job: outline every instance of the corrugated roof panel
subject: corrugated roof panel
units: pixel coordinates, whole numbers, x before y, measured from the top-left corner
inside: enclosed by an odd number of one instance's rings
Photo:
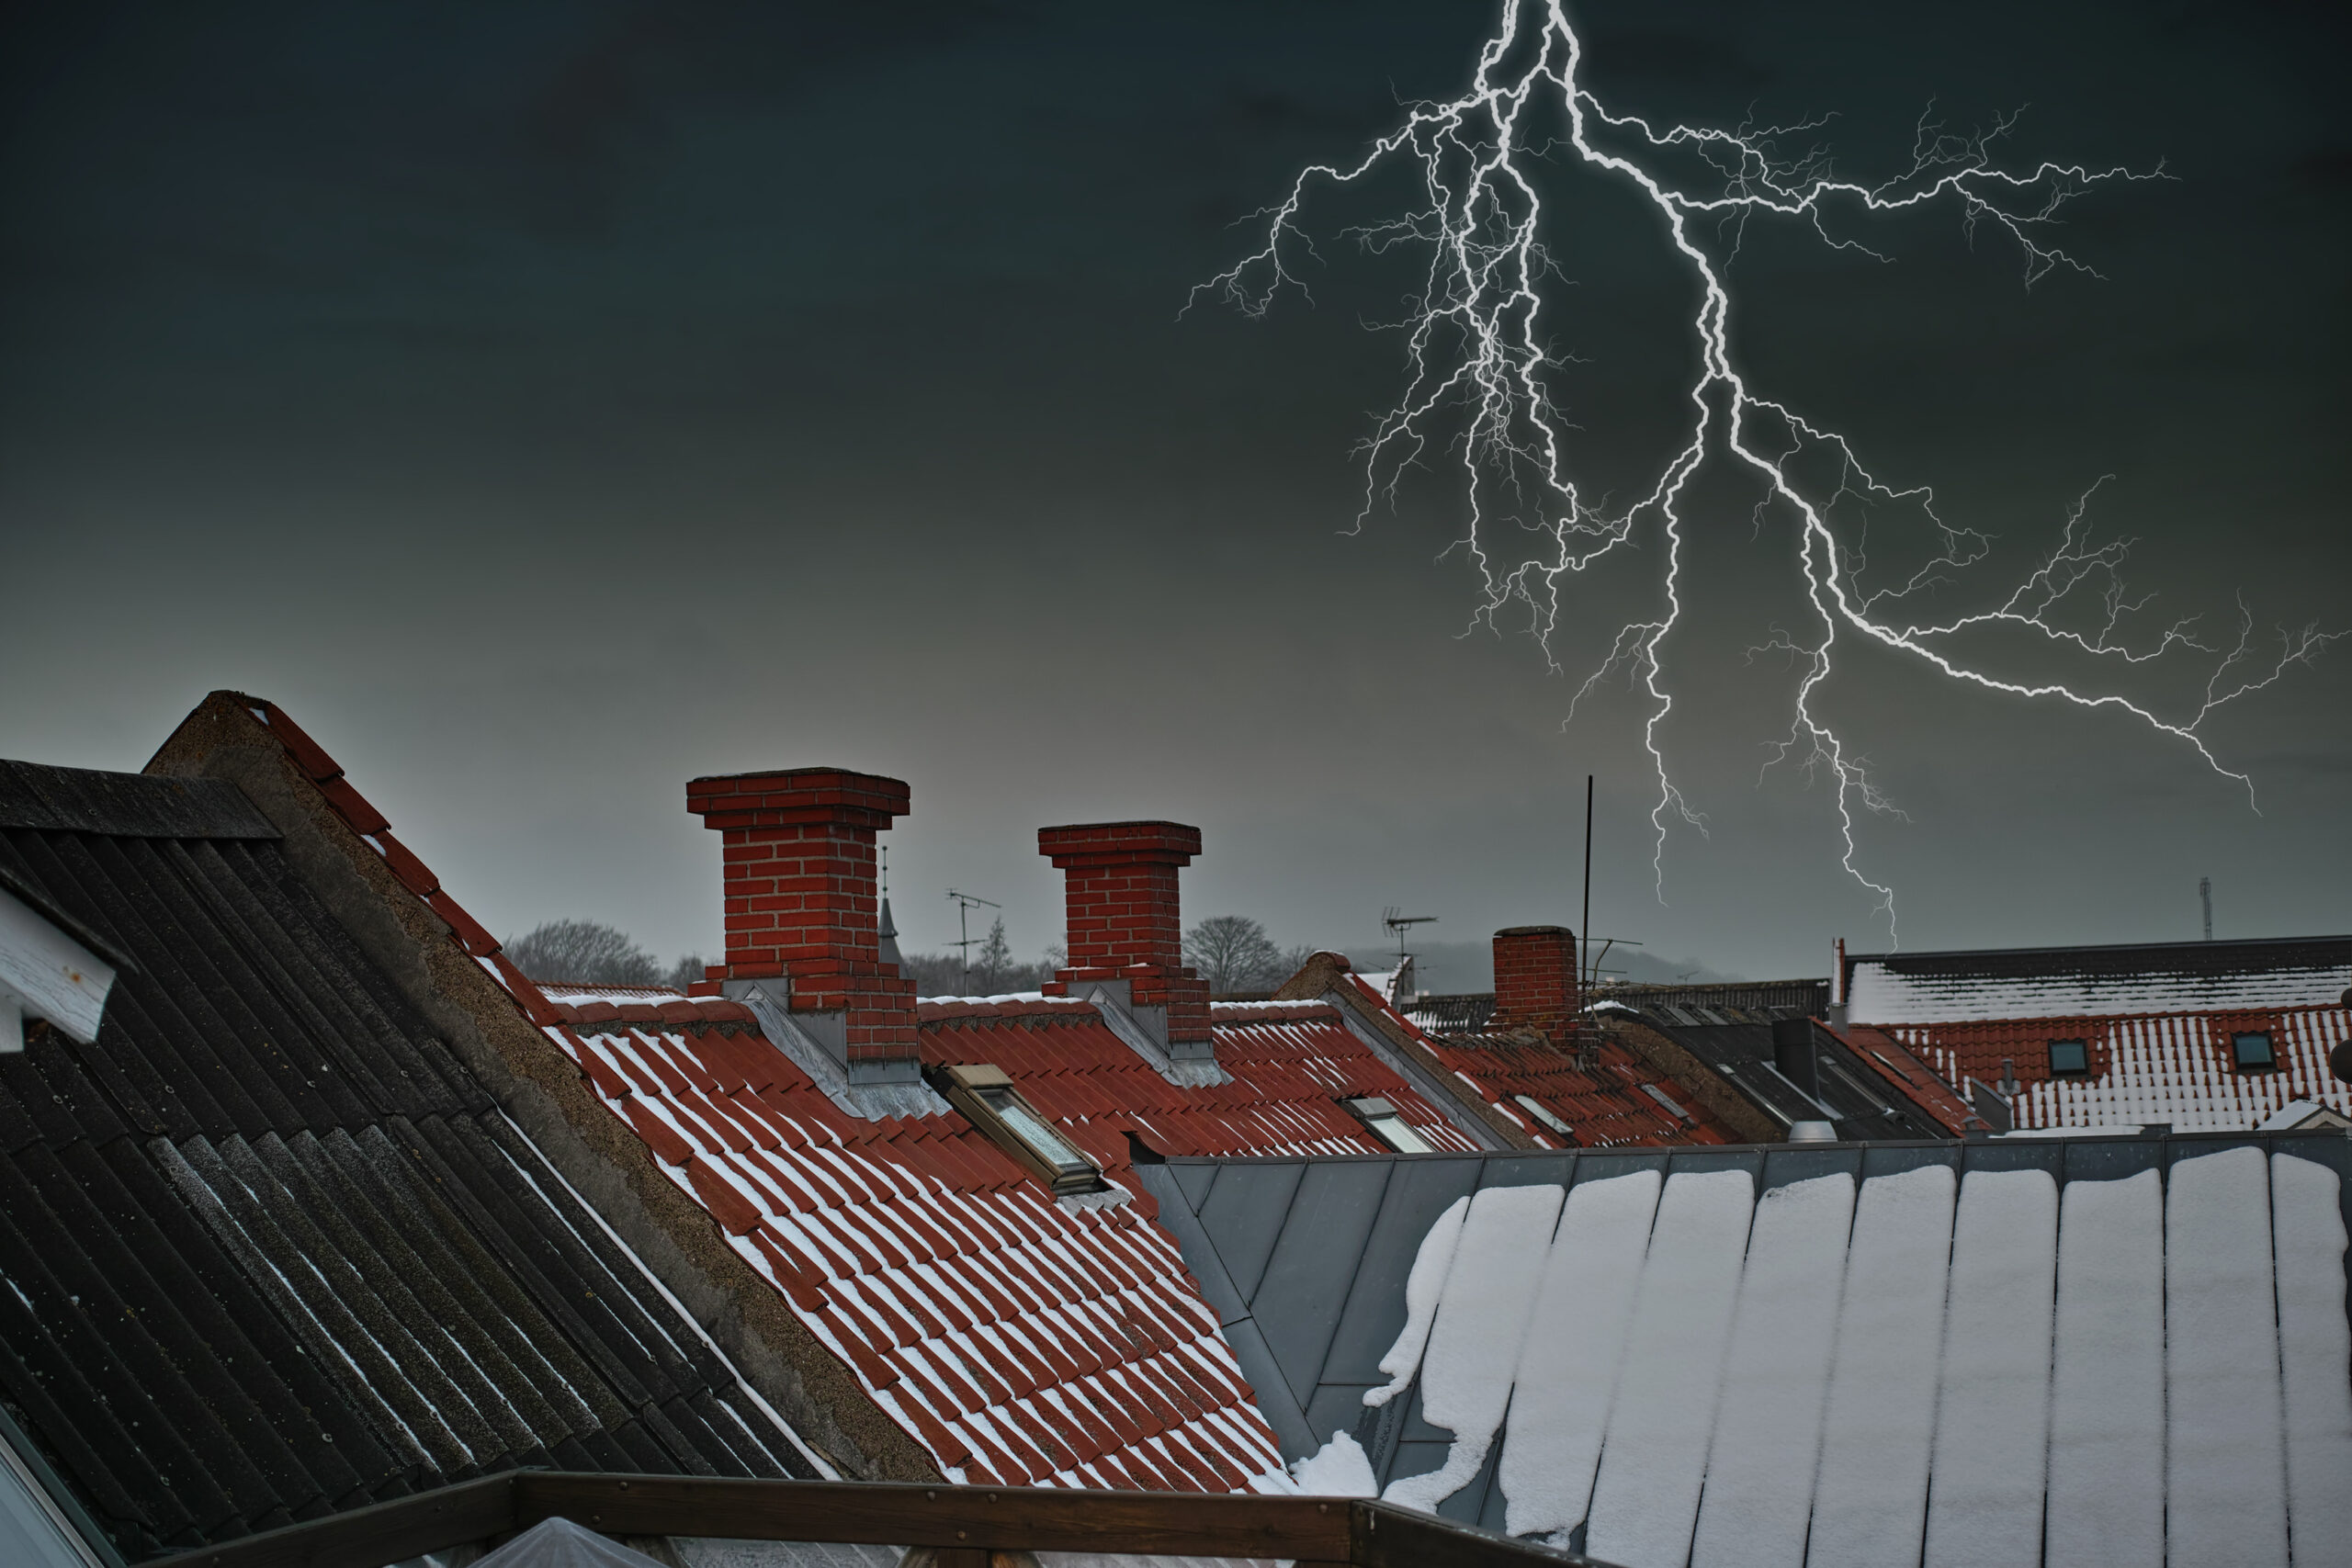
[[[783,1434],[502,1116],[434,1032],[293,875],[278,845],[204,788],[164,795],[137,779],[107,792],[79,788],[70,829],[56,815],[0,829],[0,862],[128,949],[139,969],[121,977],[95,1047],[45,1032],[0,1074],[0,1386],[70,1485],[128,1558],[209,1542],[521,1461],[719,1473],[811,1473]]]

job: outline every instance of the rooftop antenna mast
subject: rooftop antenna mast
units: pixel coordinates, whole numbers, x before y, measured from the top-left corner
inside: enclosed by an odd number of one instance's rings
[[[959,940],[952,944],[959,949],[962,964],[961,993],[969,995],[970,983],[969,947],[985,939],[972,939],[968,932],[968,913],[975,907],[1002,908],[1000,904],[950,888],[945,897],[957,903],[959,915]]]
[[[1396,938],[1397,944],[1397,965],[1400,970],[1408,955],[1405,947],[1407,933],[1410,927],[1423,923],[1436,923],[1438,917],[1402,917],[1398,906],[1390,906],[1384,910],[1383,924]]]
[[[1584,851],[1582,910],[1577,937],[1583,952],[1590,949],[1590,879],[1594,801],[1594,776],[1589,773]],[[1591,974],[1578,988],[1587,998],[1598,979],[1598,958],[1594,958]]]
[[[2203,940],[2210,942],[2212,939],[2211,886],[2210,876],[2204,876],[2199,879],[2199,891],[2202,912]]]

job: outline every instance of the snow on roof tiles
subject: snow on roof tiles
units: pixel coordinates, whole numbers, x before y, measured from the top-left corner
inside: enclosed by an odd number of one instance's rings
[[[1995,1086],[2010,1071],[2022,1089],[2009,1100],[2014,1124],[2020,1129],[2165,1123],[2184,1132],[2252,1129],[2290,1102],[2307,1100],[2352,1115],[2352,1087],[2333,1077],[2327,1057],[2346,1038],[2352,1017],[2341,1005],[2117,1017],[2073,1016],[1885,1027],[1884,1033],[1928,1059],[1949,1082],[1962,1085],[1970,1077]],[[2253,1031],[2271,1034],[2277,1065],[2267,1070],[2240,1071],[2233,1062],[2232,1035]],[[2086,1042],[2090,1069],[2081,1077],[2052,1077],[2048,1048],[2052,1040]]]
[[[1274,1442],[1210,1313],[1164,1235],[1148,1224],[1152,1201],[1096,1209],[1059,1203],[958,1115],[863,1122],[846,1117],[752,1025],[622,1021],[603,1001],[558,1005],[547,1032],[758,1270],[944,1467],[977,1482],[1232,1491],[1280,1467]],[[1384,1149],[1338,1101],[1352,1095],[1383,1096],[1435,1148],[1467,1149],[1470,1145],[1319,1004],[1217,1011],[1217,1052],[1233,1081],[1202,1089],[1171,1085],[1114,1034],[1091,1004],[1034,998],[929,1000],[920,1006],[924,1059],[933,1065],[988,1062],[1006,1070],[1027,1100],[1118,1182],[1132,1189],[1127,1132],[1168,1154],[1374,1154]]]
[[[1720,1144],[1736,1141],[1733,1132],[1705,1110],[1675,1079],[1657,1074],[1616,1039],[1603,1034],[1591,1067],[1580,1063],[1575,1052],[1535,1033],[1430,1032],[1394,1008],[1362,975],[1339,976],[1391,1030],[1422,1047],[1469,1092],[1510,1116],[1538,1148],[1557,1147],[1561,1140],[1550,1128],[1529,1128],[1515,1098],[1524,1094],[1569,1126],[1578,1146],[1600,1147],[1622,1145]],[[1660,1092],[1689,1111],[1688,1118],[1675,1116],[1654,1095]]]
[[[1093,1209],[1060,1206],[958,1116],[862,1122],[847,1117],[752,1029],[554,1026],[545,1034],[583,1068],[609,1107],[644,1137],[671,1179],[718,1219],[730,1244],[949,1472],[980,1483],[1236,1489],[1274,1466],[1273,1447],[1207,1311],[1185,1279],[1179,1258],[1135,1205]],[[1069,1412],[1109,1407],[1127,1419],[1080,1421]]]

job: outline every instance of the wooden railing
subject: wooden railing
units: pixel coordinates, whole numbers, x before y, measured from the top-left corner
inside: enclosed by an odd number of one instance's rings
[[[691,1536],[933,1548],[940,1568],[989,1568],[991,1551],[1053,1551],[1294,1560],[1303,1568],[1513,1568],[1517,1565],[1606,1565],[1376,1502],[1300,1497],[749,1480],[519,1472],[478,1480],[153,1561],[153,1568],[374,1568],[429,1551],[490,1540],[558,1516],[606,1534]]]

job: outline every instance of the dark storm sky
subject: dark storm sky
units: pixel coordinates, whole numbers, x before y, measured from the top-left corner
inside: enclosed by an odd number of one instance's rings
[[[1180,305],[1246,244],[1232,220],[1278,196],[1301,163],[1350,157],[1409,97],[1457,91],[1495,10],[1486,5],[389,5],[24,7],[0,40],[0,561],[7,578],[0,754],[132,769],[210,687],[269,694],[312,730],[477,913],[503,933],[561,914],[612,920],[665,954],[718,944],[717,843],[682,813],[688,775],[828,761],[908,778],[916,810],[892,837],[897,903],[911,946],[952,936],[949,884],[1002,901],[1019,950],[1058,935],[1058,887],[1033,837],[1045,822],[1166,815],[1204,827],[1186,909],[1259,914],[1283,941],[1374,949],[1385,904],[1440,916],[1439,939],[1574,916],[1583,773],[1601,779],[1595,926],[1733,973],[1823,972],[1831,938],[1883,946],[1866,896],[1838,873],[1827,796],[1763,762],[1788,676],[1739,656],[1790,615],[1784,536],[1752,528],[1737,485],[1702,489],[1671,757],[1713,836],[1674,835],[1662,908],[1651,893],[1640,706],[1612,694],[1561,729],[1572,689],[1522,638],[1456,637],[1472,603],[1464,568],[1433,559],[1458,519],[1434,488],[1355,537],[1351,444],[1396,390],[1396,343],[1358,324],[1395,307],[1395,279],[1329,243],[1313,309],[1295,299],[1263,324]],[[2073,209],[2063,243],[2106,276],[2021,286],[2014,252],[1943,217],[1883,231],[1893,266],[1761,233],[1737,272],[1746,367],[1957,516],[2028,549],[2104,474],[2096,517],[2141,541],[2135,578],[2177,613],[2347,626],[2345,23],[2335,5],[1821,4],[1581,6],[1593,85],[1623,108],[1727,124],[1821,114],[1848,171],[1894,173],[1925,106],[1962,127],[2023,107],[2013,155],[2165,166],[2176,179],[2094,194]],[[1908,819],[1864,826],[1866,864],[1898,888],[1905,947],[2192,937],[2199,874],[2214,877],[2217,935],[2352,929],[2352,643],[2210,727],[2217,753],[2255,775],[2263,814],[2182,748],[2119,719],[1962,693],[1889,657],[1857,660],[1830,702]],[[1642,213],[1597,186],[1566,200],[1560,340],[1596,356],[1582,423],[1597,463],[1633,465],[1668,432],[1687,286]],[[1641,606],[1629,576],[1570,612],[1564,660]]]

